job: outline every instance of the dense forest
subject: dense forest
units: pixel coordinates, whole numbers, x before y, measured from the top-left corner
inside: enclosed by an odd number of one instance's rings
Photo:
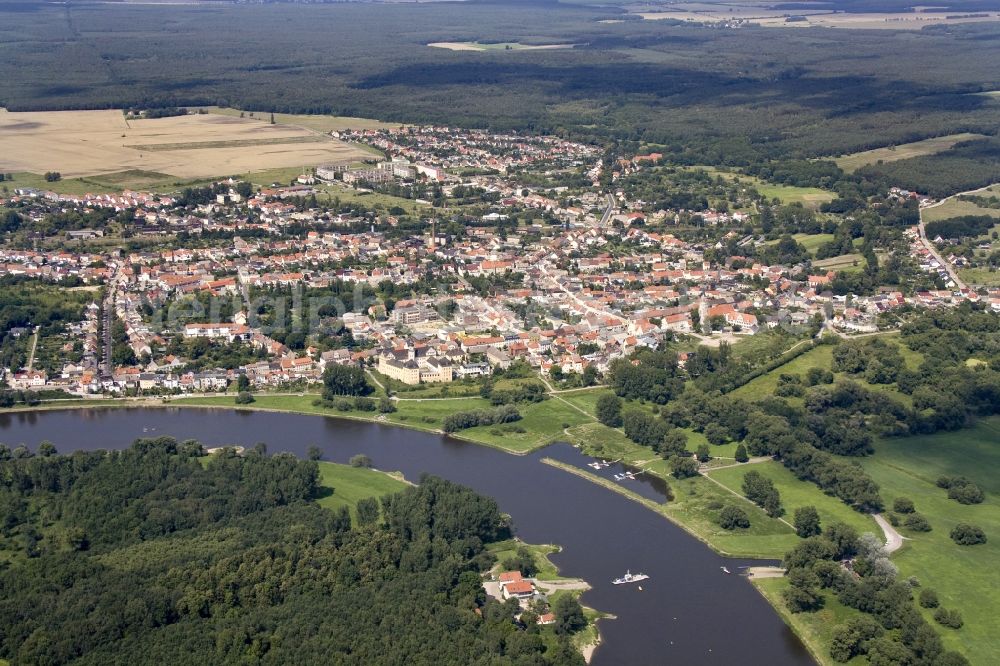
[[[1000,88],[995,62],[1000,58],[1000,27],[990,23],[943,26],[918,31],[741,28],[727,31],[668,21],[601,22],[622,15],[620,8],[545,4],[466,3],[460,11],[441,3],[301,5],[114,6],[105,4],[0,4],[0,104],[13,110],[79,108],[164,108],[217,104],[254,110],[326,113],[493,128],[512,128],[572,135],[586,140],[637,139],[663,144],[704,164],[747,163],[781,155],[832,155],[961,131],[996,132],[1000,108],[991,97],[973,94]],[[437,41],[472,41],[575,45],[571,49],[455,52],[426,46]]]
[[[229,451],[205,459],[199,443],[164,438],[139,440],[127,451],[59,453],[43,442],[34,456],[25,449],[0,448],[0,617],[0,657],[17,664],[132,664],[136,663],[271,664],[583,664],[582,659],[564,637],[547,650],[536,626],[525,627],[514,622],[517,604],[486,600],[479,572],[493,564],[483,545],[508,536],[510,527],[495,502],[457,485],[432,477],[359,513],[359,524],[353,526],[347,510],[332,512],[310,501],[319,494],[317,464],[281,454],[268,457],[259,449],[240,457]]]

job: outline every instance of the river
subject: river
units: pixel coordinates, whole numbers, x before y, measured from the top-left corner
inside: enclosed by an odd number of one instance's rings
[[[552,557],[564,575],[583,578],[594,586],[583,597],[584,604],[618,616],[599,623],[603,641],[591,661],[595,666],[662,664],[777,665],[814,664],[803,645],[745,578],[721,572],[722,565],[733,571],[750,562],[723,558],[662,517],[612,491],[539,461],[546,456],[585,468],[591,460],[569,445],[557,444],[530,455],[518,456],[441,436],[382,425],[317,416],[244,411],[179,408],[90,409],[0,414],[0,440],[12,447],[23,443],[34,449],[42,440],[51,440],[62,454],[77,449],[125,448],[137,437],[168,436],[197,439],[207,446],[266,443],[270,452],[289,451],[302,456],[311,444],[322,448],[325,460],[344,463],[354,454],[365,453],[379,469],[401,471],[414,482],[425,472],[467,485],[497,500],[502,510],[512,515],[518,535],[527,542],[561,544],[564,550]],[[629,570],[651,575],[640,591],[636,585],[612,586],[611,580]],[[648,497],[662,497],[656,485],[633,480],[628,487]]]

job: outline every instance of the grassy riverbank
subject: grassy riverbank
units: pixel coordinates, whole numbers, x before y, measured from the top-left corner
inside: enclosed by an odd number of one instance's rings
[[[403,480],[401,475],[388,473],[372,469],[320,461],[319,463],[321,496],[316,502],[321,506],[331,509],[348,508],[354,520],[357,519],[356,507],[358,502],[363,499],[380,497],[404,490],[409,484]]]

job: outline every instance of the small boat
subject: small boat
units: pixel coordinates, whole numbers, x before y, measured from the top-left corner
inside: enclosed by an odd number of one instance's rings
[[[727,567],[723,566],[719,568],[726,574],[731,574],[731,572]]]
[[[628,477],[623,474],[615,474],[613,478],[617,481],[621,481]]]
[[[625,575],[615,579],[611,582],[616,585],[626,584],[640,581],[648,579],[648,575],[640,573],[636,574],[632,574],[628,570]]]
[[[597,470],[601,469],[601,464],[598,462],[591,462],[593,463],[588,463],[587,466]]]

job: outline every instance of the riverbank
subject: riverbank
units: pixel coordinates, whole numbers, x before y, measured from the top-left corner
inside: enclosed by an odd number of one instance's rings
[[[736,578],[718,576],[719,565],[725,563],[682,531],[620,494],[608,494],[589,481],[537,463],[544,454],[510,456],[492,446],[462,446],[439,436],[393,428],[380,428],[357,420],[311,419],[260,410],[192,410],[187,413],[162,409],[142,409],[140,403],[119,401],[116,406],[136,409],[67,410],[46,415],[10,414],[0,420],[4,441],[34,445],[47,438],[61,450],[121,448],[137,437],[168,434],[182,439],[199,438],[208,445],[240,444],[248,448],[265,441],[271,449],[306,456],[311,445],[319,443],[328,459],[341,463],[362,452],[380,469],[400,470],[412,481],[427,473],[451,479],[495,498],[516,518],[522,538],[567,545],[564,553],[551,553],[553,560],[586,580],[607,581],[629,567],[652,574],[653,581],[643,594],[599,583],[585,595],[591,605],[613,613],[623,619],[600,628],[606,645],[597,650],[594,663],[649,663],[660,651],[659,645],[639,639],[663,629],[657,619],[672,611],[678,618],[671,624],[672,638],[681,637],[672,648],[678,658],[695,657],[711,646],[716,654],[739,658],[733,642],[718,641],[713,634],[700,635],[701,628],[717,621],[733,625],[737,643],[772,634],[776,639],[755,647],[755,655],[774,657],[776,663],[800,663],[802,648],[777,640],[785,631],[776,616],[766,611],[766,602]],[[551,451],[551,455],[582,469],[591,460],[564,443]],[[702,600],[677,614],[678,590]],[[601,538],[594,540],[594,526],[599,523]],[[671,552],[669,564],[663,561],[664,552]],[[713,485],[704,479],[695,479],[697,484]],[[621,547],[631,541],[626,554]]]

